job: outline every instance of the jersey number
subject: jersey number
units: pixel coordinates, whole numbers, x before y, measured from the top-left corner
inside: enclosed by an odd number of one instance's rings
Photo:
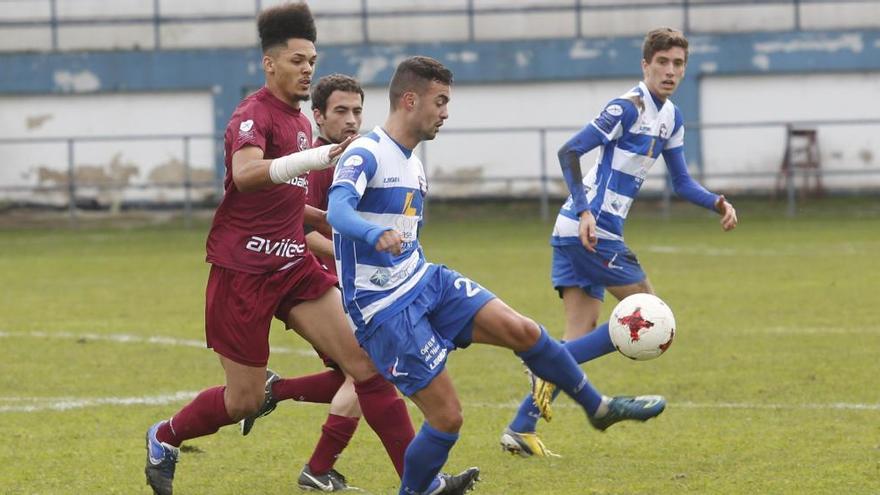
[[[455,289],[461,289],[464,284],[466,295],[468,297],[472,297],[481,291],[481,289],[477,284],[477,286],[469,279],[463,277],[459,277],[454,281],[454,285]]]

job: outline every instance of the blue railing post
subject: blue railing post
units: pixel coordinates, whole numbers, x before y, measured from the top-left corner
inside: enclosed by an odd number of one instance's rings
[[[547,222],[549,215],[549,190],[546,151],[547,132],[546,128],[539,129],[540,171],[541,192],[540,199],[540,217],[542,221]]]
[[[74,150],[74,140],[70,137],[67,141],[68,161],[67,167],[68,175],[68,202],[69,220],[70,226],[74,228],[77,227],[76,198],[76,184]]]
[[[183,136],[183,156],[184,178],[184,222],[185,228],[190,229],[192,226],[192,219],[193,213],[191,193],[192,185],[192,180],[190,158],[190,136]]]

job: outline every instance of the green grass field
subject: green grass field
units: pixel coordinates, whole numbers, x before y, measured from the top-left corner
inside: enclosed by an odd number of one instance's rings
[[[477,494],[718,494],[880,493],[880,205],[877,200],[840,201],[806,207],[796,219],[784,219],[778,206],[755,202],[739,205],[741,225],[734,233],[723,234],[712,215],[679,205],[668,220],[644,206],[631,214],[626,238],[640,258],[660,296],[675,310],[678,327],[676,342],[662,359],[636,363],[614,354],[585,365],[590,378],[605,394],[660,393],[670,400],[664,415],[645,424],[622,423],[601,434],[593,430],[568,398],[557,401],[555,420],[539,425],[547,446],[564,457],[552,460],[515,458],[501,452],[497,439],[528,387],[519,361],[507,350],[478,346],[452,354],[449,366],[464,405],[465,426],[446,468],[452,472],[477,464],[483,471]],[[84,227],[78,230],[17,228],[0,231],[0,493],[145,493],[143,434],[148,425],[175,412],[196,391],[221,382],[223,374],[214,354],[203,348],[204,224],[188,231],[173,225],[125,228]],[[562,308],[548,281],[550,225],[521,210],[480,215],[478,206],[443,206],[432,209],[422,239],[429,260],[448,264],[485,285],[518,310],[544,323],[554,335],[561,336]],[[189,442],[178,464],[176,494],[297,494],[295,480],[318,436],[327,406],[287,402],[243,439],[235,426]],[[375,494],[396,494],[396,475],[374,435],[364,422],[337,467],[355,485]],[[288,376],[321,370],[320,360],[305,355],[309,345],[277,324],[273,327],[271,367]],[[415,424],[421,423],[418,411],[410,408]]]

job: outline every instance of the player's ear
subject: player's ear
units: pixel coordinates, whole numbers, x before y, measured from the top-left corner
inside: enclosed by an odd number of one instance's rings
[[[418,100],[418,95],[414,92],[405,92],[402,97],[403,102],[406,110],[413,110]]]
[[[273,74],[275,70],[274,65],[274,59],[268,53],[264,53],[262,60],[262,64],[264,72],[271,74]]]
[[[313,116],[316,124],[319,126],[323,125],[324,121],[324,117],[320,110],[321,109],[315,108],[313,110]]]

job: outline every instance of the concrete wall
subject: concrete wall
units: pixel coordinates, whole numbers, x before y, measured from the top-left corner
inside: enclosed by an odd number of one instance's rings
[[[317,18],[321,44],[327,45],[361,43],[418,43],[584,37],[637,36],[658,25],[669,25],[695,33],[731,33],[773,31],[880,28],[880,3],[854,0],[796,1],[766,3],[747,1],[721,4],[691,0],[687,2],[671,0],[473,0],[471,9],[469,0],[367,0],[322,0],[309,2]],[[4,0],[0,18],[0,51],[93,50],[126,49],[167,49],[256,46],[257,40],[253,18],[259,7],[265,8],[283,2],[279,0],[160,0],[155,10],[153,0],[55,0],[58,27],[54,34],[50,24],[53,17],[52,0]]]

